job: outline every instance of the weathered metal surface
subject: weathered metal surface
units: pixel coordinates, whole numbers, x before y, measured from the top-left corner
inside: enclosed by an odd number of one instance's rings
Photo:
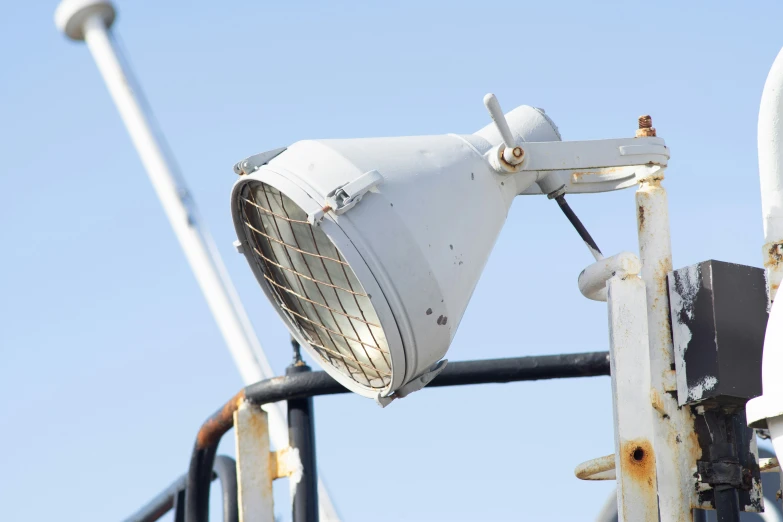
[[[616,480],[616,475],[615,468],[616,464],[615,459],[615,454],[611,454],[587,461],[578,465],[575,469],[575,476],[581,480]]]
[[[702,455],[694,429],[693,415],[688,407],[680,408],[675,394],[666,390],[672,387],[671,372],[674,368],[674,361],[669,312],[667,274],[672,270],[672,265],[667,196],[662,186],[663,172],[642,180],[636,193],[637,219],[640,253],[642,264],[641,277],[646,287],[647,313],[648,320],[651,397],[657,402],[653,419],[655,430],[654,444],[660,515],[662,521],[693,521],[692,508],[696,506],[696,461]]]
[[[765,268],[766,289],[770,301],[774,300],[774,297],[783,279],[783,242],[774,242],[763,245],[762,252],[763,264]]]
[[[647,115],[643,115],[638,118],[639,129],[636,132],[636,137],[656,137],[656,130],[652,126],[652,121],[651,116]]]
[[[260,408],[244,401],[239,408],[233,412],[237,461],[239,522],[275,522],[272,485],[273,475],[277,474],[277,464],[273,470],[268,428],[267,413]]]
[[[239,392],[220,409],[207,419],[198,432],[196,442],[196,449],[202,449],[217,444],[222,436],[234,425],[234,419],[233,415],[245,399],[245,391],[244,389]]]
[[[646,295],[644,282],[637,277],[638,263],[635,270],[626,274],[613,276],[607,283],[607,296],[609,323],[615,450],[615,464],[618,491],[617,500],[620,521],[636,522],[641,521],[655,522],[659,520],[657,508],[655,454],[653,446],[654,431],[653,420],[657,414],[650,399],[650,376]]]
[[[613,256],[600,260],[584,269],[580,274],[578,278],[578,286],[582,294],[589,299],[599,301],[607,301],[606,283],[614,274],[623,277],[628,274],[639,274],[641,266],[639,259],[636,255],[628,252],[623,252]]]
[[[743,408],[747,400],[761,395],[761,359],[767,320],[767,301],[763,269],[710,260],[676,270],[669,274],[670,302],[679,405],[694,404],[711,398],[723,404],[734,404]]]
[[[302,475],[302,463],[300,458],[298,449],[287,447],[271,453],[270,460],[270,465],[273,472],[273,479],[292,477],[292,480],[298,481],[298,477]]]
[[[780,465],[778,459],[774,457],[770,458],[759,458],[759,468],[762,473],[773,472],[780,472]]]
[[[739,511],[760,512],[763,508],[760,471],[758,461],[758,452],[754,430],[747,427],[744,411],[734,406],[726,407],[712,399],[696,407],[695,426],[703,456],[697,462],[697,478],[699,482],[698,502],[702,509],[716,509],[720,506],[718,492],[730,488],[736,489]]]

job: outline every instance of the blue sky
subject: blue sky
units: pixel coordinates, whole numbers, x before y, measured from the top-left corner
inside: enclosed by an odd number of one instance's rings
[[[783,42],[779,29],[783,7],[773,2],[703,4],[703,9],[671,3],[550,2],[489,4],[461,2],[152,2],[119,2],[118,32],[140,82],[228,266],[275,370],[282,372],[290,357],[286,331],[267,303],[243,259],[235,254],[228,201],[234,162],[248,155],[306,138],[356,137],[474,132],[489,122],[481,96],[494,91],[506,111],[523,103],[545,108],[567,140],[633,136],[637,115],[648,113],[673,153],[665,184],[669,191],[675,268],[710,258],[759,266],[762,239],[756,149],[757,108],[766,73]],[[0,21],[0,245],[0,442],[5,470],[0,476],[0,517],[4,520],[115,520],[124,518],[185,471],[195,434],[204,418],[241,387],[241,381],[87,49],[58,35],[53,23],[54,2],[17,2]],[[614,484],[579,482],[572,473],[577,463],[613,451],[609,378],[428,390],[382,410],[369,400],[351,396],[316,399],[319,466],[345,521],[590,520]],[[542,198],[517,198],[448,355],[453,360],[608,349],[605,307],[580,296],[575,278],[592,259],[554,203]],[[633,189],[617,193],[569,198],[605,253],[636,249]],[[220,451],[233,454],[232,437],[226,437]],[[288,505],[281,499],[276,508],[285,520]]]

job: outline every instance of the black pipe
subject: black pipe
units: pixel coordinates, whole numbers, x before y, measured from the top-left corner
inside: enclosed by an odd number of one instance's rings
[[[347,389],[343,387],[324,371],[300,373],[268,379],[248,386],[208,419],[200,430],[190,463],[187,481],[187,499],[186,522],[208,522],[209,475],[205,470],[211,469],[215,453],[220,439],[232,426],[228,412],[237,407],[238,401],[246,399],[250,402],[259,405],[285,400],[289,401],[317,396],[348,393]],[[608,351],[586,353],[523,357],[459,362],[450,363],[426,388],[491,383],[501,383],[547,379],[609,375]]]
[[[598,376],[609,375],[608,352],[592,352],[586,353],[568,354],[451,362],[444,369],[426,388],[436,387],[525,381],[562,378]],[[348,393],[348,390],[323,371],[318,371],[282,377],[274,377],[245,387],[245,396],[248,401],[258,405],[306,397]]]
[[[183,475],[146,505],[125,520],[125,522],[156,522],[173,508],[175,512],[174,522],[182,522],[184,518],[184,493],[186,489],[187,475]],[[223,522],[238,522],[238,503],[237,490],[236,463],[233,458],[221,455],[216,457],[214,463],[214,471],[210,480],[219,479],[221,484],[223,503]]]
[[[715,508],[718,522],[740,522],[740,509],[737,489],[731,486],[716,486],[714,489],[714,496]]]
[[[735,427],[738,423],[737,414],[733,412],[720,411],[716,412],[704,412],[712,440],[709,449],[710,459],[715,466],[719,465],[728,466],[742,470],[738,457],[738,439]],[[740,507],[737,487],[739,483],[730,483],[733,481],[724,477],[714,479],[718,483],[713,484],[715,509],[718,522],[740,522]],[[741,422],[742,430],[746,422]]]
[[[223,522],[239,522],[238,495],[238,491],[236,461],[232,458],[221,455],[216,458],[213,468],[216,476],[220,481],[222,493]]]
[[[312,397],[287,400],[289,439],[289,446],[298,450],[302,468],[302,474],[301,478],[294,488],[292,500],[292,522],[318,522],[319,518],[318,505],[318,486],[316,462],[316,449]],[[308,373],[312,373],[310,367],[300,361],[286,369],[286,376],[300,375]]]

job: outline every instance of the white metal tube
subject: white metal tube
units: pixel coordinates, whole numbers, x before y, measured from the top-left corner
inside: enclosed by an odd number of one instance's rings
[[[250,332],[240,317],[241,306],[228,290],[234,290],[230,282],[221,277],[213,258],[198,226],[192,222],[189,210],[180,197],[179,187],[138,103],[129,87],[126,75],[116,55],[102,19],[94,15],[85,22],[85,40],[106,83],[175,233],[182,247],[243,379],[248,384],[274,375],[267,360],[254,355]]]
[[[694,430],[693,416],[687,407],[680,409],[676,399],[670,392],[676,391],[673,350],[669,312],[667,275],[672,269],[672,260],[667,195],[661,184],[664,173],[660,173],[641,181],[636,194],[638,235],[642,267],[641,276],[646,288],[651,380],[650,398],[656,411],[653,420],[655,428],[654,444],[660,517],[661,521],[691,521],[696,501],[693,475],[700,450],[693,434]]]
[[[783,65],[783,50],[781,50],[771,68],[764,87],[760,107],[758,125],[758,146],[761,195],[764,235],[763,258],[766,271],[768,296],[771,303],[783,277]]]
[[[129,86],[127,75],[118,59],[102,18],[92,15],[84,24],[85,40],[125,124],[156,192],[198,282],[244,382],[249,384],[275,375],[265,357],[245,311],[227,275],[217,252],[211,246],[211,240],[206,231],[194,222],[188,208],[181,199],[179,187],[157,142],[142,109]],[[270,435],[275,447],[282,448],[288,445],[287,425],[281,407],[276,404],[266,408],[270,415]],[[323,484],[319,480],[320,516],[325,520],[339,520]]]

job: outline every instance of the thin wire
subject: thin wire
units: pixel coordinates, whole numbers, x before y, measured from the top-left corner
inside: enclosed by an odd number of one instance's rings
[[[330,257],[324,256],[303,250],[275,238],[258,230],[245,220],[244,224],[254,232],[266,238],[284,246],[301,254],[307,255],[324,259],[340,264],[349,265],[344,262]]]
[[[380,328],[380,325],[375,324],[349,314],[341,312],[323,304],[313,301],[278,283],[264,273],[263,275],[266,280],[277,287],[303,300],[322,307],[351,319],[367,324],[369,326],[374,326]]]

